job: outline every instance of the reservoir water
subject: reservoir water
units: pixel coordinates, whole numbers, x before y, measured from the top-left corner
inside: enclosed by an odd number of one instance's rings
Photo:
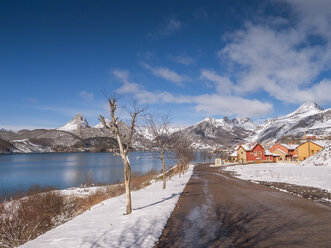
[[[3,192],[12,192],[19,189],[26,189],[33,185],[37,184],[41,186],[53,186],[62,189],[81,185],[85,182],[88,175],[93,178],[94,182],[113,184],[123,179],[123,166],[121,158],[110,153],[41,153],[39,154],[22,154],[0,155],[0,194]],[[162,167],[161,160],[157,158],[157,153],[153,152],[131,152],[129,156],[133,172],[137,172],[144,173],[152,169],[161,171]],[[212,157],[201,156],[201,153],[196,153],[196,158],[195,162],[207,161],[208,160],[212,161]],[[167,167],[170,168],[176,164],[176,160],[169,158],[166,163]]]

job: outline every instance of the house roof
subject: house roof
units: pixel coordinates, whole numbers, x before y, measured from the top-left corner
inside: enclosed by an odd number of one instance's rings
[[[238,148],[238,150],[240,146],[243,147],[244,150],[247,151],[251,151],[260,143],[256,142],[251,142],[253,143],[244,144],[239,146]]]
[[[230,156],[230,157],[234,157],[238,156],[238,152],[236,151],[234,151]]]
[[[316,140],[312,141],[310,140],[305,142],[304,142],[297,147],[301,146],[306,143],[309,142],[313,143],[323,148],[324,147],[329,143],[325,140]]]
[[[264,151],[265,155],[273,155],[273,153],[272,153],[268,150],[266,150]]]
[[[277,149],[274,151],[278,151],[284,154],[288,154],[280,149]]]
[[[290,150],[294,150],[300,145],[295,144],[280,144]]]
[[[265,150],[264,154],[265,152],[265,155],[280,156],[279,154],[275,154],[269,151],[270,150]]]

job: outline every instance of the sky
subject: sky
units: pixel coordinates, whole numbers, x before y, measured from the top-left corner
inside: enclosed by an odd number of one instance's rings
[[[249,117],[258,123],[268,118],[288,114],[307,101],[314,101],[324,108],[331,108],[331,4],[329,0],[288,0],[254,1],[223,0],[215,1],[96,1],[75,0],[40,1],[32,0],[28,1],[2,0],[0,6],[0,128],[13,129],[56,128],[65,124],[78,112],[83,114],[92,126],[97,124],[99,115],[108,115],[106,96],[116,96],[120,105],[120,116],[126,117],[124,109],[129,108],[134,100],[140,105],[148,107],[147,111],[161,115],[171,113],[173,124],[179,126],[192,124],[206,117]]]

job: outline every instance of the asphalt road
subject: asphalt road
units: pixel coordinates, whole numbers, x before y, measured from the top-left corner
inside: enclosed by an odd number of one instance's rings
[[[159,240],[155,247],[271,247],[312,247],[316,248],[331,247],[331,208],[314,202],[310,200],[301,198],[269,188],[235,178],[222,173],[216,168],[211,168],[206,165],[199,165],[195,167],[194,172],[178,202]]]

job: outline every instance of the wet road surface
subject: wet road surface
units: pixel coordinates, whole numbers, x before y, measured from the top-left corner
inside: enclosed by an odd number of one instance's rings
[[[155,247],[285,247],[331,247],[331,208],[317,203],[266,187],[232,177],[224,174],[216,168],[211,168],[207,165],[199,165],[195,167],[194,172],[176,206],[159,240]]]

